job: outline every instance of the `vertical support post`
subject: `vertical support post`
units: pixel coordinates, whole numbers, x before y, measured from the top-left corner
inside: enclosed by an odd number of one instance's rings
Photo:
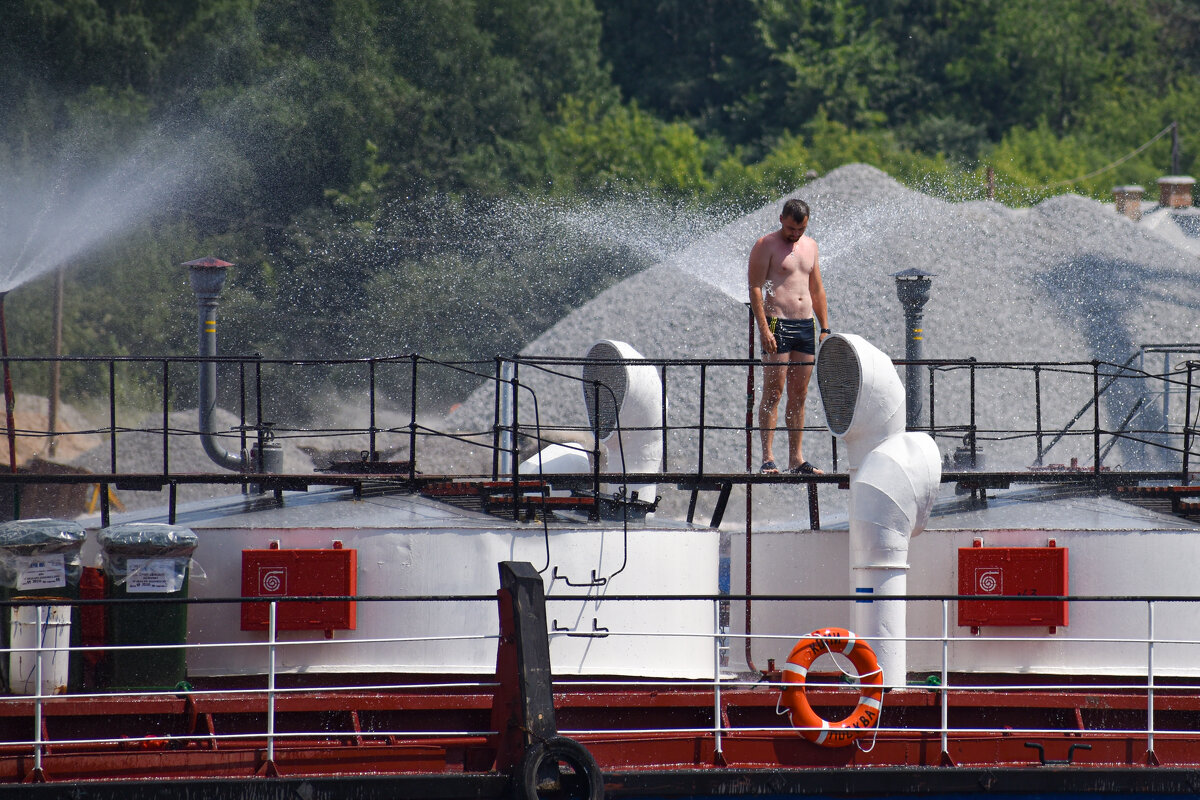
[[[277,657],[277,601],[270,601],[269,606],[269,636],[268,640],[269,660],[267,696],[267,764],[274,764],[275,710],[275,701]]]
[[[515,361],[511,361],[512,374],[511,387],[511,419],[507,424],[506,430],[511,434],[508,442],[509,448],[503,452],[507,455],[513,490],[513,519],[518,521],[520,517],[519,474],[519,437],[518,433],[519,425],[519,364]]]
[[[492,469],[491,480],[494,482],[498,481],[501,457],[501,443],[502,397],[504,389],[501,358],[496,356],[494,362],[495,390],[492,447]]]
[[[721,627],[720,600],[713,600],[713,609],[714,633],[713,639],[714,693],[714,756],[718,763],[723,763],[724,759],[723,754],[722,732],[723,728],[721,710],[722,706],[721,687],[721,661],[720,657],[721,645]]]
[[[376,421],[376,361],[372,359],[368,362],[369,378],[369,427],[368,460],[374,462],[377,458],[377,449],[376,436],[377,432]]]
[[[1170,376],[1170,349],[1165,349],[1163,353],[1163,360],[1162,383],[1163,391],[1162,414],[1162,435],[1161,442],[1164,447],[1169,447],[1170,443],[1170,396],[1172,384]]]
[[[45,642],[45,626],[48,621],[50,606],[35,606],[36,629],[35,676],[35,699],[34,728],[35,757],[34,770],[36,775],[42,775],[42,759],[44,744],[42,736],[43,720],[43,650]]]
[[[935,390],[935,385],[936,367],[930,364],[928,368],[929,376],[929,426],[928,430],[931,437],[936,437],[935,412],[935,399],[936,395]]]
[[[1035,364],[1033,369],[1034,375],[1035,403],[1035,421],[1036,453],[1035,466],[1042,466],[1043,460],[1043,437],[1042,414],[1040,382],[1040,378],[1041,364]]]
[[[169,418],[169,361],[164,359],[162,363],[162,472],[164,477],[169,476],[169,433],[170,429]]]
[[[99,486],[99,490],[101,517],[101,527],[107,527],[110,523],[110,500],[109,496],[110,488],[110,484],[102,482]]]
[[[415,480],[416,471],[415,466],[417,462],[417,400],[418,396],[417,389],[417,378],[418,356],[413,353],[411,367],[409,445],[409,481]]]
[[[1148,642],[1147,663],[1147,753],[1149,759],[1154,759],[1154,689],[1155,685],[1154,676],[1154,660],[1155,628],[1154,601],[1147,601],[1148,616],[1147,621],[1148,627],[1147,644]]]
[[[239,424],[239,452],[248,452],[247,427],[247,394],[246,361],[242,360],[238,362],[239,386],[239,410],[238,414]],[[241,489],[241,494],[248,494],[250,490],[249,484],[243,482]]]
[[[699,426],[698,459],[697,471],[699,476],[704,476],[705,423],[706,399],[706,364],[700,364],[700,378],[699,389],[700,393],[699,402]]]
[[[970,359],[969,375],[970,415],[969,427],[970,447],[971,468],[976,469],[978,464],[977,455],[976,403],[976,360],[973,355]]]
[[[1191,432],[1192,422],[1190,414],[1191,410],[1193,377],[1196,363],[1189,361],[1187,367],[1187,382],[1185,398],[1185,414],[1183,434],[1183,445],[1181,485],[1189,485],[1189,454],[1191,443]]]
[[[1100,440],[1100,417],[1099,360],[1093,360],[1093,417],[1094,421],[1093,430],[1093,472],[1098,475],[1101,469]]]
[[[941,755],[943,759],[949,759],[948,746],[948,690],[949,672],[948,668],[949,652],[949,600],[943,598],[941,602],[942,612],[942,628],[941,639],[942,647],[941,670],[941,696],[940,700],[941,722]]]
[[[668,365],[664,363],[662,367],[661,379],[662,383],[662,390],[660,407],[662,423],[661,440],[662,438],[662,472],[669,472],[668,457],[668,408],[667,399],[668,395],[667,386],[667,377]]]
[[[756,354],[755,337],[755,323],[752,309],[748,313],[748,356],[746,402],[745,435],[746,450],[745,457],[745,468],[748,473],[753,471],[753,442],[754,420],[755,386],[755,379],[754,375]],[[751,485],[747,484],[747,493]]]
[[[109,428],[110,448],[110,472],[115,474],[117,470],[117,437],[116,414],[115,383],[115,360],[108,360],[108,392],[110,424]]]

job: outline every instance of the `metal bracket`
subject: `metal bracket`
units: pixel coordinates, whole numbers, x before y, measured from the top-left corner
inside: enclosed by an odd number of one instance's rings
[[[1042,766],[1064,766],[1073,765],[1074,754],[1076,749],[1087,750],[1091,750],[1092,746],[1089,744],[1075,743],[1071,744],[1068,750],[1067,758],[1063,760],[1046,759],[1044,747],[1041,743],[1035,742],[1026,742],[1024,747],[1036,749],[1039,754],[1039,759]]]
[[[564,575],[559,574],[557,566],[552,569],[551,580],[562,580],[569,586],[577,588],[603,586],[607,584],[608,579],[604,577],[598,577],[595,569],[591,570],[591,580],[587,582],[573,582]]]
[[[608,628],[598,626],[597,618],[593,618],[592,623],[592,632],[579,633],[569,628],[559,626],[556,619],[552,620],[551,632],[556,633],[565,633],[568,637],[587,638],[606,638],[610,632]]]

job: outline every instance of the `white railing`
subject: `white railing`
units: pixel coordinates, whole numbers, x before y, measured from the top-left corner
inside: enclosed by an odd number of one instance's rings
[[[355,735],[406,740],[495,736],[494,730],[372,730],[365,732],[314,730],[285,732],[276,728],[276,712],[281,699],[316,691],[313,687],[279,687],[276,654],[280,648],[317,645],[352,647],[364,642],[355,640],[279,640],[276,622],[277,603],[272,602],[265,642],[149,645],[106,644],[101,647],[69,648],[45,646],[44,615],[38,615],[37,646],[2,648],[3,658],[24,653],[34,654],[34,694],[0,696],[0,705],[32,703],[32,729],[30,738],[0,741],[0,749],[29,748],[39,771],[47,748],[164,743],[266,741],[266,761],[274,762],[277,742],[310,739],[335,739]],[[1200,639],[1157,637],[1154,609],[1162,602],[1186,602],[1186,598],[1074,598],[1145,604],[1145,637],[1132,643],[1146,646],[1145,674],[1120,680],[1061,681],[1050,675],[1024,675],[1022,681],[1002,678],[986,683],[959,681],[953,658],[955,643],[1003,642],[1015,646],[1044,637],[957,635],[952,631],[950,610],[957,597],[919,597],[909,601],[941,603],[941,634],[933,637],[907,637],[906,642],[940,646],[941,660],[937,683],[909,689],[938,692],[940,722],[936,725],[893,727],[886,725],[887,698],[881,723],[873,735],[881,738],[896,733],[938,736],[943,754],[950,753],[950,737],[963,735],[1048,736],[1069,732],[1085,743],[1089,734],[1134,737],[1145,740],[1148,753],[1154,755],[1156,738],[1186,735],[1200,740],[1197,730],[1156,726],[1156,690],[1162,687],[1155,663],[1156,647],[1167,645],[1200,647]],[[781,686],[761,676],[729,667],[734,642],[749,639],[778,642],[783,655],[806,631],[794,635],[734,633],[723,628],[722,605],[746,600],[711,596],[713,631],[705,634],[608,630],[595,638],[609,640],[652,637],[712,639],[713,680],[559,677],[554,691],[627,690],[681,691],[701,696],[711,691],[711,724],[703,727],[606,727],[602,729],[561,729],[564,735],[585,739],[595,734],[638,736],[665,734],[710,737],[716,754],[723,753],[727,737],[747,734],[798,735],[799,729],[784,721],[776,725],[727,725],[722,718],[728,703],[746,702],[747,693],[756,695],[758,709],[769,709]],[[67,696],[44,693],[46,665],[63,652],[224,648],[265,648],[267,667],[263,688],[211,689],[182,688],[127,692],[75,692]],[[118,698],[142,701],[182,696],[195,699],[232,696],[243,699],[255,713],[266,712],[265,728],[260,731],[56,739],[43,734],[48,704]],[[1144,726],[1090,728],[950,726],[953,698],[990,692],[1121,693],[1128,697],[1127,709],[1145,700]],[[331,675],[318,689],[327,694],[464,691],[493,694],[499,685],[496,681],[339,682]],[[418,643],[463,638],[496,640],[494,635],[464,637],[449,632],[445,635],[363,640]],[[1186,696],[1200,694],[1200,680],[1181,679],[1170,684],[1171,692]],[[1129,638],[1062,638],[1065,647],[1083,643],[1131,643]],[[815,679],[807,684],[808,689],[847,688],[845,682],[819,684]],[[549,640],[582,634],[552,631]],[[603,602],[619,602],[635,598],[609,597]],[[695,602],[699,597],[660,600]],[[853,597],[823,598],[853,602]],[[346,710],[353,710],[351,697]]]

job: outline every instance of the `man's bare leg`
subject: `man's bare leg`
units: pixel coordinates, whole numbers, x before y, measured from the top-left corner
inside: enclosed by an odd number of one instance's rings
[[[805,408],[809,384],[813,370],[813,355],[794,353],[798,362],[788,367],[787,392],[787,403],[785,415],[789,436],[789,470],[795,470],[805,463],[803,455],[803,433],[805,418]],[[812,474],[823,474],[822,470],[814,469]]]
[[[783,394],[788,370],[778,363],[783,357],[767,355],[763,357],[766,362],[763,371],[763,394],[759,407],[759,424],[763,463],[773,462],[773,440],[778,418],[778,407]]]

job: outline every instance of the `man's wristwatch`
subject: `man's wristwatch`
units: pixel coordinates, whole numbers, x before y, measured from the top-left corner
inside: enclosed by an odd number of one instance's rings
[[[831,330],[828,328],[821,328],[820,331],[821,334],[830,334]]]

